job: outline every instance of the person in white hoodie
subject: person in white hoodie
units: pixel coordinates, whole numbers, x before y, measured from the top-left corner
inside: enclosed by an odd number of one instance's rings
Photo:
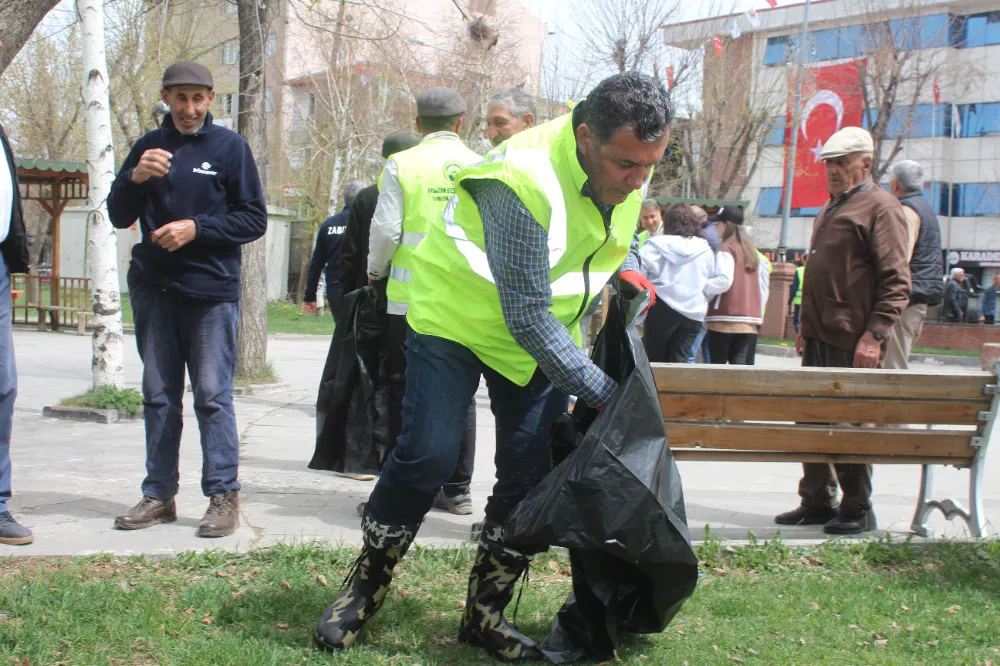
[[[723,292],[728,286],[727,278],[716,274],[714,253],[706,240],[701,237],[698,218],[687,204],[674,204],[667,209],[661,235],[650,238],[640,252],[643,273],[656,289],[656,302],[647,315],[643,340],[647,356],[651,362],[686,363],[706,315],[709,298]]]

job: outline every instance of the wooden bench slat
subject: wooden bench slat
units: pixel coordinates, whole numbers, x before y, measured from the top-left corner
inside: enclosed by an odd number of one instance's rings
[[[919,456],[866,456],[771,452],[705,449],[672,449],[672,453],[676,461],[774,462],[795,463],[808,462],[838,464],[911,464],[915,465],[930,464],[946,464],[965,469],[971,465],[972,459],[942,458]]]
[[[701,447],[715,449],[734,449],[746,451],[775,451],[789,453],[815,453],[837,455],[891,456],[895,455],[969,459],[974,452],[969,443],[973,432],[828,426],[698,422],[690,421],[666,421],[668,444],[673,448]]]
[[[661,393],[659,397],[665,419],[717,421],[723,420],[744,421],[791,421],[821,423],[922,424],[979,425],[978,413],[989,409],[989,402],[984,400],[941,401],[886,399],[814,398],[810,397],[701,394],[691,395]]]
[[[658,391],[662,393],[699,394],[742,394],[766,396],[802,396],[868,398],[979,400],[984,398],[984,385],[996,383],[996,376],[987,372],[974,372],[959,374],[935,373],[915,370],[895,371],[861,369],[811,368],[770,369],[753,366],[674,364],[651,364]]]

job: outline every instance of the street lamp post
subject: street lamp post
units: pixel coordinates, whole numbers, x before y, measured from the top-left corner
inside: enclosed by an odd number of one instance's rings
[[[799,58],[794,109],[791,141],[787,158],[785,184],[783,196],[782,218],[778,251],[778,262],[785,262],[788,242],[788,232],[794,173],[794,167],[796,158],[799,128],[801,121],[801,102],[805,67],[808,51],[808,31],[810,0],[805,0],[803,24],[799,48]]]

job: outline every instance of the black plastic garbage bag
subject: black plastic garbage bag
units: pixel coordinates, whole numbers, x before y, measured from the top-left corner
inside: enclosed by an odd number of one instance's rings
[[[601,414],[579,402],[572,415],[561,419],[553,430],[552,447],[555,468],[517,507],[506,522],[506,539],[514,546],[532,550],[554,545],[570,548],[573,591],[553,621],[551,632],[540,648],[553,663],[566,663],[582,659],[605,660],[612,658],[621,633],[661,633],[695,589],[699,565],[690,544],[680,476],[667,444],[666,431],[651,370],[633,323],[647,300],[613,296],[607,321],[596,342],[592,356],[595,363],[622,385]]]
[[[372,285],[351,292],[343,300],[337,320],[342,323],[336,328],[329,350],[319,389],[316,410],[316,447],[308,468],[360,474],[378,474],[391,448],[388,417],[387,319],[383,285]]]

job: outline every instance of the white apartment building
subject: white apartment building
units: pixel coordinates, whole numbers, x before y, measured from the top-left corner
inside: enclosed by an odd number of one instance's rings
[[[980,281],[1000,265],[1000,11],[996,0],[815,0],[809,10],[808,67],[818,67],[866,58],[869,82],[880,59],[866,40],[874,20],[887,27],[902,49],[922,51],[909,60],[932,62],[939,103],[930,80],[899,94],[902,100],[914,89],[920,92],[915,106],[899,104],[887,124],[882,147],[884,157],[899,137],[903,148],[894,159],[915,159],[925,167],[924,191],[939,215],[944,245],[950,252],[950,264],[963,267]],[[666,45],[692,50],[707,42],[708,58],[714,58],[712,37],[720,34],[731,57],[751,58],[747,92],[751,105],[755,96],[770,95],[792,100],[805,5],[783,5],[758,11],[760,27],[753,27],[746,15],[739,14],[663,27]],[[763,139],[758,166],[745,182],[741,198],[750,200],[760,246],[776,249],[780,236],[786,149],[792,134],[785,129],[787,112],[782,101],[771,132]],[[814,215],[819,208],[792,208],[788,237],[789,258],[795,258],[808,244]],[[814,139],[806,140],[799,134],[798,151],[811,151]],[[729,36],[734,20],[742,33],[734,43]],[[870,125],[871,114],[865,114],[862,126]]]

